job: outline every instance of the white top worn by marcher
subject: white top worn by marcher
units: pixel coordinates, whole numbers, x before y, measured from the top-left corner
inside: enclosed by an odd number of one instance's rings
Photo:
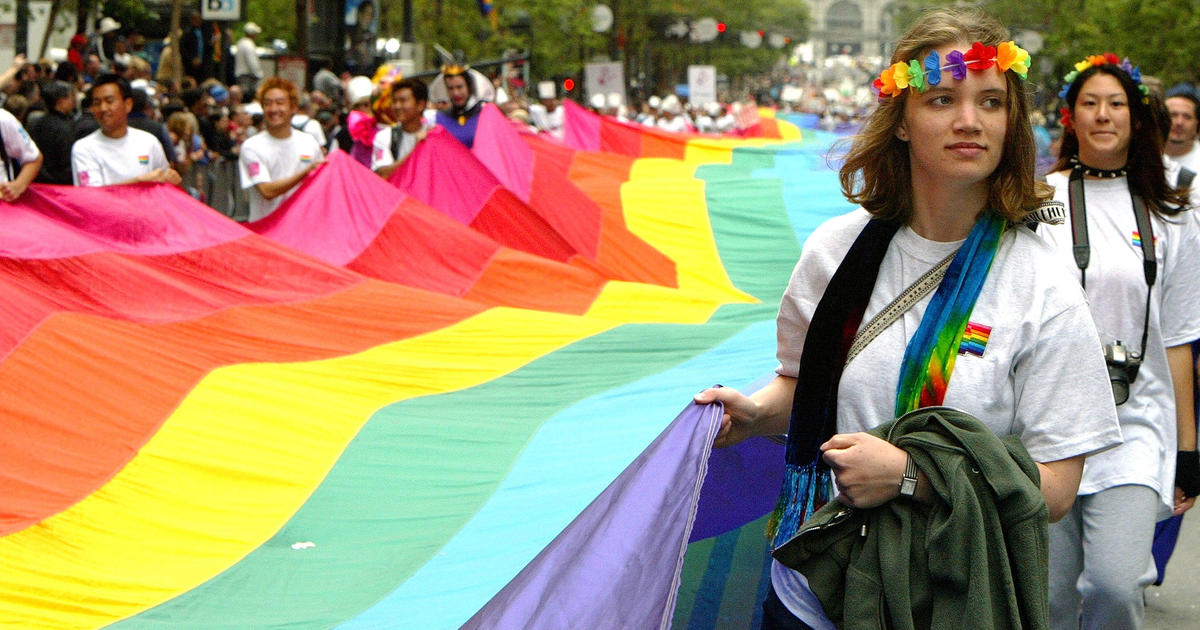
[[[123,183],[157,169],[169,168],[161,143],[151,134],[129,126],[122,138],[110,138],[99,129],[76,141],[71,150],[71,158],[73,178],[75,186],[105,186]]]
[[[264,131],[249,138],[243,143],[238,162],[242,188],[251,188],[260,183],[275,181],[297,173],[322,158],[321,148],[311,135],[293,130],[288,139],[279,139]],[[268,201],[256,189],[249,191],[249,221],[256,221],[269,215],[294,193],[294,188]]]
[[[659,128],[667,131],[680,133],[687,131],[687,122],[683,117],[677,115],[670,119],[664,117],[657,120],[656,126]]]
[[[534,126],[541,131],[551,133],[560,132],[563,126],[564,114],[562,106],[555,107],[553,110],[548,110],[546,106],[541,103],[534,103],[529,106],[529,111],[530,119]]]
[[[377,131],[373,143],[370,167],[372,171],[403,161],[412,151],[416,147],[418,135],[414,133],[405,132],[400,125],[394,125]],[[397,148],[398,155],[393,155],[392,150],[394,135],[399,135],[400,139]]]
[[[235,61],[235,76],[252,75],[259,79],[263,78],[264,74],[260,64],[259,58],[254,40],[244,35],[236,44]]]
[[[943,403],[972,414],[999,436],[1017,435],[1036,462],[1051,462],[1114,447],[1121,439],[1100,344],[1081,288],[1053,257],[1053,252],[1025,227],[1007,229],[968,322],[989,332],[981,354],[959,351]],[[893,419],[901,362],[909,339],[915,333],[932,296],[932,291],[880,334],[846,366],[839,385],[836,428],[840,434],[868,430]],[[781,302],[778,323],[778,374],[796,377],[809,322],[833,274],[870,216],[862,208],[824,223],[808,238]],[[863,318],[864,324],[930,268],[960,247],[962,242],[938,242],[925,239],[903,226],[889,245]],[[801,574],[776,562],[772,566],[772,585],[782,602],[803,621],[818,630],[833,629]]]
[[[1168,517],[1173,501],[1177,426],[1173,384],[1164,349],[1200,339],[1200,231],[1191,211],[1167,219],[1151,212],[1158,275],[1151,295],[1147,349],[1126,403],[1116,408],[1126,443],[1119,448],[1087,459],[1079,494],[1089,494],[1120,485],[1133,484],[1149,486],[1161,495],[1160,518]],[[1130,350],[1140,352],[1147,293],[1138,231],[1126,177],[1085,181],[1084,190],[1091,255],[1085,278],[1088,298],[1103,344],[1119,340]],[[1069,268],[1078,283],[1079,273],[1073,257],[1070,221],[1037,232],[1054,247],[1060,263]],[[1055,199],[1068,202],[1068,177],[1061,173],[1051,173],[1045,180],[1056,188]]]
[[[327,140],[324,130],[319,121],[306,115],[301,113],[296,113],[291,120],[291,124],[293,128],[304,132],[316,139],[320,146],[326,146]]]
[[[1172,160],[1194,172],[1200,173],[1200,140],[1193,142],[1189,151],[1183,155],[1177,156],[1167,156]]]
[[[9,159],[24,164],[36,160],[40,155],[40,151],[20,122],[8,110],[0,109],[0,135],[3,139],[5,150]],[[0,167],[0,183],[11,181],[8,171],[9,167],[13,167],[13,178],[17,175],[20,167],[11,164]]]

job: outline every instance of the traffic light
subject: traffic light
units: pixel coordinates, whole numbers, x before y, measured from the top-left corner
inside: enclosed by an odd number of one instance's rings
[[[559,97],[563,99],[571,99],[577,101],[581,101],[581,83],[578,77],[558,75],[554,80],[558,87]]]

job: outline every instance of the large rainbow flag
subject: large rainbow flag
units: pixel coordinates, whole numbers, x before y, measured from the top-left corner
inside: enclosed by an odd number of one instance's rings
[[[250,226],[234,224],[172,187],[143,185],[95,189],[35,186],[17,203],[0,206],[0,628],[595,628],[730,627],[751,623],[766,556],[760,522],[777,489],[782,453],[766,439],[711,453],[720,410],[688,404],[694,392],[715,383],[751,390],[774,368],[774,311],[805,236],[824,219],[847,209],[825,160],[831,138],[766,116],[758,138],[718,139],[670,135],[571,111],[564,141],[520,133],[489,108],[472,151],[435,132],[387,182],[335,152],[273,216]]]

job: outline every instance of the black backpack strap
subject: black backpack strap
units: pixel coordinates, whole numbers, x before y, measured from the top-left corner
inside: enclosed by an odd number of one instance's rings
[[[391,142],[390,147],[393,160],[393,163],[399,163],[399,152],[403,138],[403,132],[399,125],[396,125],[390,128],[391,136]]]
[[[0,157],[3,161],[4,168],[10,182],[14,181],[15,177],[13,163],[8,154],[7,151],[5,139],[2,132],[0,132]]]
[[[1073,169],[1069,178],[1069,197],[1072,231],[1073,253],[1076,264],[1081,272],[1081,279],[1090,261],[1090,250],[1087,226],[1083,186],[1083,172],[1079,169]]]
[[[1177,178],[1176,187],[1181,189],[1186,188],[1190,188],[1192,183],[1196,176],[1196,172],[1181,166],[1181,169]]]

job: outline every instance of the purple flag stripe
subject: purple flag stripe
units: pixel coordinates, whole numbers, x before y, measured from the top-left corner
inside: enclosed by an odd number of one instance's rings
[[[662,434],[598,497],[520,573],[464,625],[463,629],[658,628],[670,628],[684,557],[710,455],[723,411],[721,404],[702,405],[689,404]]]

